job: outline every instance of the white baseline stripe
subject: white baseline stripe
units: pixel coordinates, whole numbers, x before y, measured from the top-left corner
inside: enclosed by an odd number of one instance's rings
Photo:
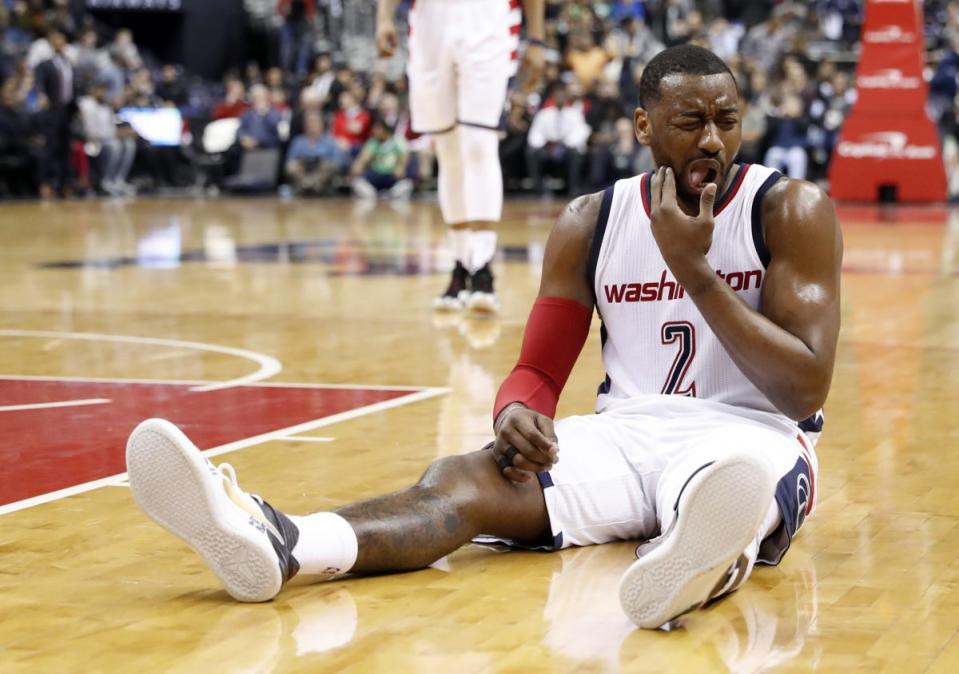
[[[5,412],[42,409],[57,408],[76,406],[103,404],[112,402],[112,399],[102,398],[93,398],[91,399],[82,399],[53,402],[36,403],[4,406],[0,406],[0,412]]]
[[[450,388],[429,388],[397,398],[357,408],[327,417],[237,441],[207,450],[203,453],[209,457],[216,456],[257,444],[290,435],[295,435],[376,412],[382,411],[410,403],[448,393]]]
[[[286,436],[296,434],[400,406],[438,396],[449,392],[450,388],[438,387],[429,387],[394,399],[357,408],[349,411],[255,436],[212,448],[202,453],[210,457],[227,453]],[[0,506],[0,515],[3,515],[89,491],[106,486],[118,486],[127,478],[126,473],[122,473]]]
[[[207,384],[194,388],[195,391],[209,391],[227,388],[263,380],[278,374],[283,369],[280,361],[273,357],[247,350],[206,343],[170,339],[108,334],[8,329],[0,329],[0,337],[29,337],[125,343],[183,348],[201,351],[220,353],[246,359],[257,363],[258,369],[252,373],[226,381]]]

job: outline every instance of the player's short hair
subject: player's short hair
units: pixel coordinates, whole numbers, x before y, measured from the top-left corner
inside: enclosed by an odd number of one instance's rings
[[[660,99],[660,82],[666,77],[672,74],[709,75],[726,73],[731,76],[738,89],[735,77],[726,63],[714,53],[704,48],[691,44],[683,44],[663,50],[649,61],[644,69],[640,80],[639,95],[640,106],[644,108]]]

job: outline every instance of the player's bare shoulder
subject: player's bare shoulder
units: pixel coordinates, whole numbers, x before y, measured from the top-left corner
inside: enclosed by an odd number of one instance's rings
[[[603,199],[603,191],[579,196],[567,204],[560,216],[550,235],[551,244],[554,239],[558,239],[569,245],[584,246],[586,253],[592,241]]]
[[[566,206],[551,231],[544,256],[542,281],[540,291],[540,296],[561,296],[568,297],[592,306],[592,291],[586,282],[586,270],[591,246],[604,194],[599,192],[577,197]]]
[[[770,188],[763,199],[762,218],[764,238],[774,258],[779,254],[794,252],[816,252],[821,255],[833,251],[841,253],[842,243],[840,230],[833,203],[823,189],[811,182],[789,178],[783,178]]]

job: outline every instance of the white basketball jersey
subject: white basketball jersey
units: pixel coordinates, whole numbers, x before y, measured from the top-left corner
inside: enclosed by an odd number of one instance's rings
[[[598,392],[597,411],[602,412],[612,401],[653,394],[685,395],[777,414],[781,414],[761,391],[741,372],[692,301],[670,272],[650,229],[651,175],[646,174],[619,181],[605,192],[589,261],[597,307],[602,320],[602,353],[607,375]],[[783,174],[766,166],[742,164],[731,185],[715,202],[713,238],[707,258],[714,271],[753,309],[758,309],[769,256],[763,239],[761,212],[762,196]],[[818,434],[810,421],[802,429]]]

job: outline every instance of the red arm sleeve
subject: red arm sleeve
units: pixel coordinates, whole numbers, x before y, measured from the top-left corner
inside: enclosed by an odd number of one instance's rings
[[[519,361],[499,389],[494,406],[494,422],[504,408],[515,401],[545,415],[553,418],[560,394],[586,341],[592,316],[592,309],[572,300],[556,297],[540,297],[535,301],[526,326]]]

